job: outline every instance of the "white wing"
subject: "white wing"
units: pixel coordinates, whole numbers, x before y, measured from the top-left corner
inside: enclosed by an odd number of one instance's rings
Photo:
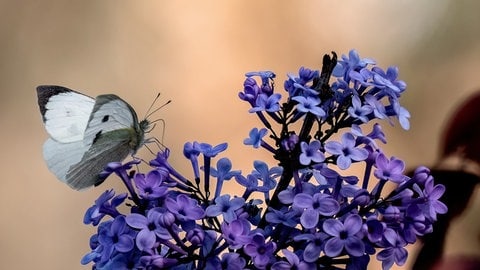
[[[48,139],[43,146],[43,155],[49,169],[55,174],[57,178],[63,182],[67,183],[67,174],[70,168],[80,162],[85,153],[88,149],[88,147],[84,146],[83,141],[72,142],[70,143],[63,143],[56,141],[52,139]]]
[[[136,113],[127,103],[117,96],[109,94],[107,95],[101,95],[96,98],[96,101],[86,128],[84,136],[84,145],[91,146],[99,135],[111,131],[128,128],[129,129],[133,127],[135,129],[138,124]]]
[[[51,138],[63,143],[68,143],[83,140],[85,130],[87,126],[90,115],[94,107],[95,100],[92,98],[64,87],[56,86],[39,86],[37,89],[38,101],[46,129]]]

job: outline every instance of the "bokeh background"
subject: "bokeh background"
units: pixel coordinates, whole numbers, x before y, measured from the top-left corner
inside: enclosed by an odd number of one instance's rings
[[[82,224],[83,213],[104,190],[113,187],[122,188],[113,176],[98,188],[76,193],[57,180],[48,170],[42,158],[41,147],[46,138],[36,100],[35,87],[41,84],[57,84],[67,86],[93,96],[103,93],[115,93],[127,100],[142,117],[156,94],[161,91],[163,102],[171,98],[173,102],[153,117],[166,120],[164,143],[172,149],[172,160],[187,173],[189,168],[181,153],[183,142],[197,140],[214,144],[227,141],[231,144],[227,153],[237,168],[249,171],[254,159],[267,158],[261,151],[253,151],[242,145],[242,140],[257,121],[246,112],[249,107],[237,99],[237,92],[242,88],[243,74],[248,71],[270,69],[277,73],[277,85],[282,86],[286,73],[295,73],[301,65],[320,69],[322,55],[333,50],[340,55],[355,47],[363,57],[372,57],[383,67],[399,65],[401,78],[410,86],[401,101],[412,114],[410,132],[405,132],[397,125],[392,128],[384,123],[389,142],[384,151],[406,160],[409,166],[434,164],[437,153],[437,147],[441,130],[448,115],[457,104],[480,87],[480,2],[447,0],[423,1],[276,1],[128,1],[118,0],[96,1],[25,1],[0,1],[0,125],[1,129],[0,236],[0,269],[90,269],[79,264],[81,257],[89,251],[88,240],[94,229]],[[478,253],[479,221],[472,209],[466,221],[459,223],[448,249],[450,253]],[[163,136],[160,126],[152,134],[158,138]],[[147,152],[141,152],[146,159],[150,158]],[[372,264],[371,269],[378,269],[378,265]]]

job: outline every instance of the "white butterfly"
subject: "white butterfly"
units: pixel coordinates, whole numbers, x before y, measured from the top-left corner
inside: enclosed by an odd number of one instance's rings
[[[50,137],[44,144],[43,149],[44,158],[50,170],[61,180],[77,191],[92,186],[101,184],[104,179],[99,178],[99,174],[109,162],[122,161],[130,154],[134,154],[145,142],[145,134],[149,128],[150,124],[146,119],[139,122],[135,111],[130,105],[116,95],[111,94],[99,95],[95,99],[70,89],[60,86],[37,86],[38,102],[46,130]]]

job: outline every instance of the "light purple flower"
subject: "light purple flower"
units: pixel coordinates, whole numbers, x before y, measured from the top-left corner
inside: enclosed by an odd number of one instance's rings
[[[325,111],[319,106],[321,102],[319,98],[312,97],[310,96],[306,97],[300,96],[296,96],[291,99],[298,102],[297,109],[299,112],[306,113],[311,113],[319,117],[322,117],[326,115]]]
[[[155,245],[157,238],[158,237],[162,239],[167,240],[172,238],[168,230],[159,224],[160,216],[163,214],[172,214],[168,213],[162,213],[155,208],[150,210],[149,210],[145,216],[135,213],[133,213],[127,216],[126,219],[127,224],[133,228],[140,230],[136,237],[136,244],[138,248],[142,251],[147,251],[152,249]]]
[[[401,183],[407,180],[409,178],[403,174],[404,168],[405,170],[405,165],[403,161],[394,157],[391,157],[390,160],[382,153],[377,155],[375,162],[375,166],[378,168],[374,171],[374,175],[379,179],[384,180],[389,180],[396,183]]]
[[[312,162],[317,163],[324,162],[325,158],[322,152],[320,151],[321,145],[320,141],[316,140],[314,140],[308,144],[307,143],[302,141],[300,145],[301,149],[300,159],[300,163],[303,165],[308,165]]]
[[[237,215],[235,211],[243,207],[245,203],[245,199],[240,197],[235,197],[230,200],[230,194],[226,194],[219,197],[215,198],[215,204],[207,207],[205,211],[206,216],[213,217],[217,216],[221,214],[224,220],[229,223],[236,219],[237,219]]]
[[[346,169],[350,167],[352,161],[360,161],[364,160],[368,157],[369,153],[366,149],[355,147],[355,137],[351,133],[347,132],[342,135],[341,142],[330,141],[325,144],[325,150],[330,153],[337,156],[337,166],[341,169]]]
[[[315,193],[313,196],[309,194],[303,193],[298,193],[294,198],[293,203],[293,207],[305,209],[302,214],[300,218],[301,223],[305,228],[309,229],[313,228],[318,225],[319,219],[319,215],[327,216],[331,216],[337,213],[340,207],[338,202],[329,195],[322,193]]]

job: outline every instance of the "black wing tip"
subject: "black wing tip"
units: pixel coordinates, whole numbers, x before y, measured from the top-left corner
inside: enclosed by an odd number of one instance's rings
[[[46,105],[51,97],[61,93],[70,92],[74,92],[74,91],[68,88],[56,85],[41,85],[36,88],[39,108],[44,121],[46,121],[45,120],[44,116],[47,110]]]

